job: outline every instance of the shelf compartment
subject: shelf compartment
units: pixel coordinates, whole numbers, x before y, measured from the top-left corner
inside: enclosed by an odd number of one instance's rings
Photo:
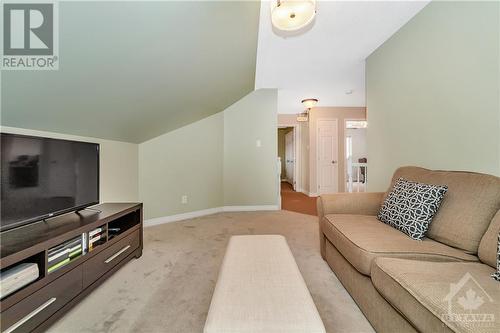
[[[88,239],[87,244],[88,252],[92,252],[94,250],[99,246],[105,244],[107,240],[107,225],[104,224],[88,232]]]
[[[48,274],[52,273],[72,262],[80,257],[84,254],[84,242],[83,237],[85,236],[80,235],[64,242],[56,246],[49,249],[47,255],[47,270]]]
[[[0,274],[2,277],[2,289],[0,297],[3,301],[8,298],[14,295],[21,290],[41,279],[45,277],[45,250],[29,257],[25,259],[7,267],[1,269]],[[31,272],[28,277],[23,273],[22,273],[16,277],[12,276],[9,278],[6,276],[11,274],[17,269],[21,269],[23,268],[27,269],[26,273]],[[11,288],[7,288],[7,278],[13,283],[19,285]],[[33,268],[29,268],[28,264],[35,264],[36,269],[39,272],[34,272]],[[16,283],[24,278],[26,278],[26,283]]]
[[[117,236],[134,227],[141,223],[140,213],[141,215],[140,210],[136,210],[127,214],[108,223],[108,240],[110,240]]]

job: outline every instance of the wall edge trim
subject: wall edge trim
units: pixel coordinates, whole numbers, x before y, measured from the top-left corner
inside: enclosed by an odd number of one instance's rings
[[[225,206],[212,208],[177,214],[153,218],[144,220],[144,227],[149,227],[163,224],[185,220],[194,218],[199,217],[211,215],[222,212],[234,212],[257,211],[274,211],[279,210],[278,205],[257,205],[255,206]]]

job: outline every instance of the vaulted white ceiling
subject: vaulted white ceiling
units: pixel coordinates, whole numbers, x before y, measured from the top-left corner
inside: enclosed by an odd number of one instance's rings
[[[365,106],[365,59],[425,6],[430,1],[317,1],[317,16],[312,26],[301,34],[288,37],[273,31],[270,19],[270,1],[262,1],[261,5],[255,87],[260,88],[279,88],[278,112],[288,114],[304,111],[299,101],[305,98],[319,98],[319,106]]]
[[[318,2],[318,13],[314,24],[302,35],[284,38],[271,29],[269,1],[260,4],[256,1],[120,1],[113,2],[61,1],[59,11],[59,34],[60,62],[58,71],[4,71],[1,77],[1,125],[136,142],[144,141],[220,111],[235,102],[255,88],[279,88],[279,113],[295,113],[302,111],[300,100],[307,97],[319,97],[321,106],[365,106],[364,85],[364,59],[428,3],[426,2],[324,2]]]

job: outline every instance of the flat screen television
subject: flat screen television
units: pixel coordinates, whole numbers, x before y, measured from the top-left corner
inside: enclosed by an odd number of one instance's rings
[[[1,217],[0,230],[3,231],[87,207],[99,203],[99,144],[92,143],[1,133]]]

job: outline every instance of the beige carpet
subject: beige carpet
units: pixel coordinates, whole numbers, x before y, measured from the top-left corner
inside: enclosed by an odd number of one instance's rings
[[[311,293],[328,332],[373,332],[372,328],[326,263],[320,258],[316,217],[285,211],[269,212],[223,213],[194,219],[145,228],[145,245],[143,255],[140,259],[131,261],[50,328],[49,332],[166,332],[193,333],[202,332],[218,272],[229,237],[234,234],[281,234],[285,236]]]

